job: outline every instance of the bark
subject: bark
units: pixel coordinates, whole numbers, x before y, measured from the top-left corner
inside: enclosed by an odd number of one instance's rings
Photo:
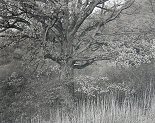
[[[65,110],[66,115],[69,117],[71,123],[72,123],[73,118],[74,116],[73,111],[74,113],[74,105],[75,107],[74,100],[74,84],[73,79],[74,75],[73,75],[74,73],[73,68],[71,63],[73,63],[70,60],[68,61],[66,61],[61,64],[60,83],[61,81],[62,85],[60,89],[60,95],[62,100],[63,98],[63,105],[62,105]]]
[[[60,92],[61,97],[64,101],[64,103],[69,110],[73,108],[74,106],[74,86],[73,79],[74,75],[73,68],[71,62],[71,60],[67,61],[63,61],[65,62],[61,63],[61,69],[60,76],[59,80],[60,78],[60,84],[61,82],[63,86],[61,87]]]

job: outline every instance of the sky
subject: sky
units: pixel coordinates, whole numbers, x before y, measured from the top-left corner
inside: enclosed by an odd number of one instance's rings
[[[116,4],[119,3],[117,4],[123,3],[126,1],[124,0],[110,0],[106,2],[106,5],[110,5],[111,7],[115,2]]]
[[[110,0],[108,1],[104,4],[108,7],[110,7],[114,6],[114,3],[118,4],[122,4],[126,1],[124,0]],[[95,8],[93,14],[95,12],[96,14],[96,11],[101,10],[99,8]]]

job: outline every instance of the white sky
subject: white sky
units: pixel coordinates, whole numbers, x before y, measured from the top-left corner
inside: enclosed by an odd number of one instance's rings
[[[114,3],[118,4],[123,3],[126,1],[124,0],[110,0],[106,2],[106,5],[113,5]]]
[[[108,7],[112,7],[114,4],[114,3],[118,4],[122,4],[126,1],[124,0],[110,0],[108,1],[104,4]],[[99,8],[95,8],[93,14],[95,12],[96,14],[96,11],[101,10]]]

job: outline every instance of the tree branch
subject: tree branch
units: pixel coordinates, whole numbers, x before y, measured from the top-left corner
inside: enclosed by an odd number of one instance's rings
[[[96,22],[96,23],[90,26],[89,26],[82,31],[79,35],[79,37],[82,37],[86,35],[86,33],[94,29],[98,26],[99,22]]]
[[[7,30],[12,28],[13,30],[13,28],[19,30],[19,31],[23,31],[23,29],[22,28],[15,25],[8,25],[4,27],[0,27],[3,29],[0,30],[0,34],[1,33]]]
[[[44,57],[44,59],[50,59],[58,63],[59,64],[61,64],[61,60],[62,60],[60,57],[54,56],[51,54],[46,54]]]
[[[149,0],[151,6],[151,10],[155,16],[155,14],[154,4],[153,0]]]
[[[109,16],[111,17],[108,17],[105,21],[101,22],[97,22],[91,26],[89,26],[82,31],[83,32],[78,35],[81,37],[82,37],[86,35],[87,33],[88,32],[93,30],[98,26],[102,27],[103,26],[107,23],[111,22],[112,21],[118,17],[121,13],[122,11],[128,8],[133,4],[135,0],[128,0],[130,1],[126,2],[124,6],[122,6],[118,11],[116,7],[118,7],[116,5],[112,7],[110,8],[112,9],[107,9],[102,7],[104,6],[101,7],[102,6],[97,6],[95,7],[99,7],[102,9],[106,9],[104,10],[109,11],[113,13]]]
[[[90,50],[92,46],[96,45],[97,47],[91,51],[96,51],[97,50],[104,45],[107,46],[109,45],[105,42],[100,42],[94,41],[96,40],[92,38],[92,41],[88,42],[88,44],[84,47],[76,51],[73,55],[73,56],[77,56],[83,52],[90,48]],[[76,48],[79,47],[82,42],[81,40],[77,45],[76,47],[75,50],[79,48]]]
[[[79,17],[78,15],[78,19],[77,22],[71,32],[70,35],[74,35],[80,27],[84,21],[93,11],[95,7],[99,4],[100,4],[101,1],[99,0],[94,0],[91,2],[90,3],[88,6],[87,8],[86,6],[86,10],[85,8],[84,12],[81,13]],[[106,2],[108,0],[103,0],[103,2]]]
[[[112,60],[110,59],[114,58],[114,55],[116,58],[117,55],[113,53],[108,53],[108,54],[93,56],[95,57],[89,57],[85,58],[87,57],[83,58],[78,58],[73,60],[73,68],[76,69],[82,69],[92,64],[96,61],[108,60]]]
[[[128,8],[133,4],[135,0],[129,0],[129,1],[125,3],[125,5],[121,7],[117,12],[115,9],[109,18],[107,19],[102,23],[101,22],[100,26],[106,25],[105,24],[114,20],[120,15],[122,11]],[[116,13],[114,12],[116,11]]]

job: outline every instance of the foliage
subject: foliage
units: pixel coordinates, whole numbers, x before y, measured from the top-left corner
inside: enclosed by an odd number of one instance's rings
[[[106,93],[107,84],[109,83],[106,83],[107,79],[107,77],[98,77],[98,78],[84,75],[82,76],[82,75],[75,78],[76,83],[75,88],[76,86],[75,90],[75,94],[76,92],[79,93],[77,92],[82,93],[83,93],[89,96],[97,96],[95,95],[105,91]],[[100,85],[101,83],[102,85],[102,86]]]
[[[41,110],[47,110],[43,107],[50,107],[54,100],[58,101],[61,99],[66,100],[65,89],[60,88],[63,86],[68,84],[65,83],[74,81],[75,85],[75,93],[81,93],[89,96],[93,96],[97,94],[104,95],[105,93],[120,94],[115,101],[119,99],[120,95],[124,101],[124,94],[141,95],[141,92],[146,91],[145,94],[149,93],[150,89],[148,85],[153,81],[151,77],[154,76],[154,70],[146,67],[138,66],[143,63],[149,63],[155,58],[154,45],[154,35],[149,33],[152,30],[146,30],[145,26],[134,28],[134,24],[137,25],[136,21],[130,23],[135,15],[132,17],[131,21],[125,21],[124,23],[121,19],[127,17],[124,15],[120,16],[124,11],[132,5],[132,2],[128,1],[119,5],[119,3],[115,4],[111,7],[107,6],[106,0],[100,1],[101,0],[71,1],[62,2],[54,0],[38,0],[32,1],[28,0],[24,1],[18,0],[1,0],[0,5],[0,32],[5,32],[3,36],[5,40],[1,41],[2,43],[1,49],[5,48],[9,46],[14,49],[11,52],[17,48],[22,49],[22,66],[24,70],[23,75],[27,79],[26,88],[24,84],[24,90],[20,90],[20,85],[23,85],[23,80],[17,78],[10,81],[6,80],[2,85],[2,88],[7,86],[12,87],[11,90],[7,90],[6,94],[2,95],[2,112],[5,108],[5,102],[8,102],[7,109],[4,114],[8,119],[16,118],[21,114],[25,117],[30,118],[33,114],[37,113]],[[135,66],[138,68],[130,68],[127,70],[111,70],[106,77],[100,76],[98,78],[84,75],[80,76],[76,75],[73,81],[72,70],[82,69],[96,62],[96,61],[109,60],[122,67],[131,67]],[[96,8],[103,9],[95,12],[94,11]],[[50,61],[52,60],[57,63],[57,65]],[[143,13],[138,14],[141,18]],[[127,16],[128,20],[132,16]],[[5,88],[1,90],[5,93]],[[130,29],[126,26],[131,25]],[[17,95],[14,94],[19,90]],[[147,90],[145,90],[145,86],[147,86]],[[60,91],[64,93],[60,95]]]
[[[25,89],[27,84],[26,81],[26,79],[24,77],[20,76],[16,73],[12,73],[12,75],[8,78],[7,78],[0,83],[0,88],[1,86],[0,90],[1,94],[0,92],[0,110],[3,115],[2,120],[11,120],[19,116],[22,111],[22,109],[21,104],[23,107],[22,103],[23,103],[21,99],[20,100],[21,92],[22,94]],[[22,96],[24,96],[23,94]]]
[[[150,101],[152,97],[152,95],[154,95],[155,80],[154,76],[155,72],[154,63],[149,63],[151,64],[143,64],[136,68],[134,67],[127,69],[113,69],[108,72],[107,73],[109,80],[110,83],[113,84],[120,85],[124,86],[125,90],[124,93],[124,98],[123,96],[124,100],[126,96],[132,97],[133,96],[137,101],[138,99],[139,103],[144,102],[141,100],[146,100]],[[144,104],[139,104],[142,105]]]

